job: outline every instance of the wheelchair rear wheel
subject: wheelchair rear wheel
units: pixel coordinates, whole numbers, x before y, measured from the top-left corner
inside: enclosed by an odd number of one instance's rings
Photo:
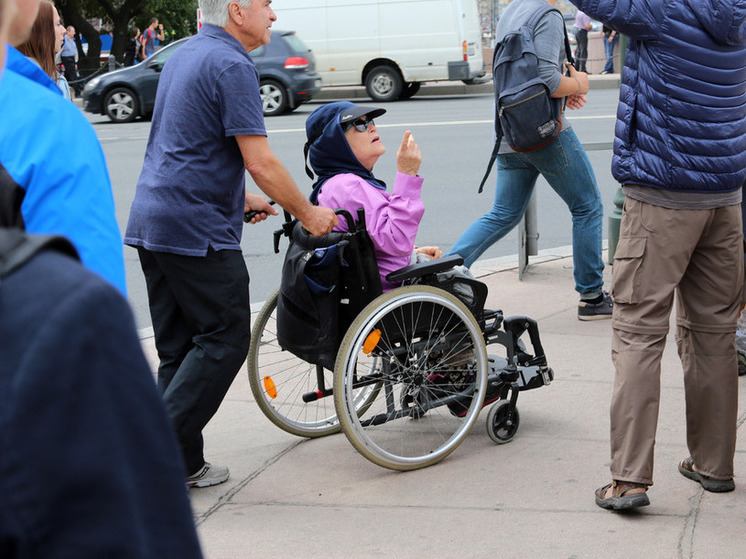
[[[487,384],[487,360],[485,343],[479,326],[470,311],[454,296],[440,289],[418,285],[399,288],[379,296],[359,314],[348,330],[341,344],[335,365],[334,398],[338,416],[344,432],[354,447],[365,457],[378,465],[395,470],[411,470],[432,465],[450,454],[464,439],[476,420],[483,402]],[[357,392],[371,385],[381,386],[373,401],[363,410],[355,404]]]
[[[307,362],[282,349],[277,341],[276,330],[277,301],[279,292],[275,292],[259,312],[253,325],[250,349],[247,361],[249,384],[257,404],[270,421],[285,431],[298,436],[314,438],[336,433],[341,430],[331,394],[306,402],[303,397],[317,392],[319,388],[319,379],[323,379],[323,387],[331,389],[333,372]],[[374,385],[355,392],[355,406],[362,410],[371,402],[378,387]]]

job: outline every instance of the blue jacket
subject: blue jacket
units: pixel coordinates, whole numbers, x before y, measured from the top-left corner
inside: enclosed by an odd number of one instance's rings
[[[122,239],[116,219],[111,184],[102,148],[91,125],[72,102],[64,99],[56,85],[34,63],[9,46],[7,66],[0,79],[0,161],[10,176],[25,192],[21,210],[28,232],[42,234],[58,234],[66,237],[74,244],[84,264],[114,285],[124,294],[126,289]]]
[[[612,173],[619,182],[669,190],[708,193],[736,191],[746,180],[746,0],[571,0],[580,10],[603,22],[629,38],[617,112]]]

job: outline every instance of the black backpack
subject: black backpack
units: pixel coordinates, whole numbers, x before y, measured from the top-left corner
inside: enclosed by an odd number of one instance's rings
[[[318,237],[312,237],[299,222],[290,222],[285,232],[291,239],[285,256],[277,306],[277,338],[280,346],[305,361],[333,370],[338,348],[348,328],[360,311],[382,291],[374,247],[365,227],[364,213],[360,210],[356,221],[345,210],[337,210],[348,222],[348,232],[334,232]]]
[[[533,14],[525,24],[519,29],[507,34],[501,42],[496,45],[493,55],[493,78],[495,93],[495,143],[489,164],[479,188],[481,192],[496,159],[500,143],[503,137],[513,150],[524,153],[544,147],[555,140],[561,131],[561,118],[562,100],[552,98],[549,89],[540,77],[538,71],[538,58],[535,51],[533,39],[536,26],[540,20],[550,12],[562,13],[548,5]],[[570,63],[574,62],[570,48],[568,36],[565,28],[565,45],[567,58]]]

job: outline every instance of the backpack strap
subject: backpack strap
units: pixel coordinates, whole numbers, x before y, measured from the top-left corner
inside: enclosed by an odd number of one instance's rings
[[[57,250],[78,260],[77,252],[71,243],[63,237],[54,235],[30,235],[20,229],[14,229],[0,228],[0,278],[4,277],[24,264],[43,249]]]
[[[25,190],[14,181],[2,164],[0,164],[0,227],[11,227],[23,229],[24,225],[21,209],[22,203],[25,196]]]
[[[487,168],[479,186],[478,193],[481,194],[483,190],[484,185],[488,178],[491,173],[492,168],[495,163],[497,155],[499,151],[499,147],[502,139],[502,134],[499,134],[496,138],[494,145]]]

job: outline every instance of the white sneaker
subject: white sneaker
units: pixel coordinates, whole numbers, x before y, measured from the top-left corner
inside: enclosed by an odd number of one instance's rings
[[[205,462],[205,464],[195,473],[187,477],[186,483],[188,487],[207,487],[217,485],[226,481],[229,477],[229,469],[225,466],[215,465]]]

